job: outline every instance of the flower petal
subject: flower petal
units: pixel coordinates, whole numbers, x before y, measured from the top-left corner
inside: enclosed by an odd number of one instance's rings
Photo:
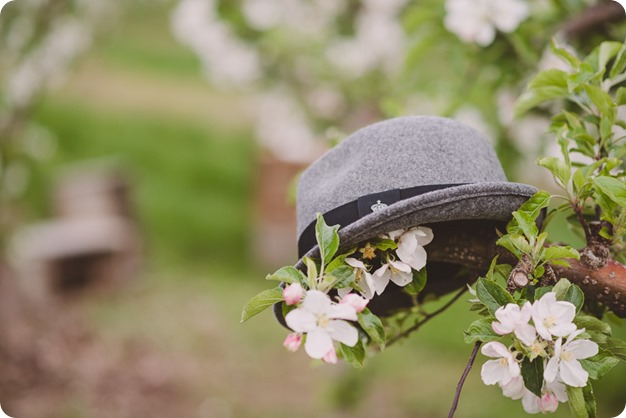
[[[365,264],[361,261],[354,258],[349,257],[345,259],[346,264],[347,264],[352,267],[360,269],[365,270],[366,268]]]
[[[522,404],[525,411],[530,414],[536,414],[542,411],[539,406],[540,398],[535,395],[527,389],[522,399]]]
[[[551,312],[555,317],[558,323],[571,323],[575,317],[576,311],[576,307],[572,303],[564,301],[558,301],[551,306]]]
[[[402,261],[410,266],[414,269],[420,271],[426,264],[427,254],[424,248],[420,246],[417,246],[414,251],[410,253],[406,252],[400,253],[398,249],[397,253]]]
[[[311,357],[316,359],[320,359],[332,349],[334,348],[331,337],[323,330],[318,328],[308,333],[306,339],[305,346],[305,350],[307,354]]]
[[[407,264],[403,262],[399,261],[390,260],[389,263],[394,269],[403,272],[410,273],[411,271],[411,267]]]
[[[516,377],[510,380],[510,382],[505,385],[501,385],[502,390],[504,396],[516,400],[522,398],[525,393],[526,389],[524,385],[523,379],[520,375]]]
[[[495,332],[500,335],[505,335],[510,333],[513,331],[511,327],[507,326],[506,325],[496,321],[492,322],[492,327]]]
[[[545,368],[544,373],[544,378],[546,382],[550,383],[555,381],[558,371],[559,367],[559,360],[557,356],[553,356],[548,362]]]
[[[405,272],[400,271],[393,273],[390,276],[390,280],[394,282],[397,285],[401,287],[405,286],[411,282],[412,282],[413,278],[413,277],[412,273],[408,272],[409,273]]]
[[[357,314],[355,309],[352,305],[348,304],[333,304],[330,309],[328,317],[332,319],[343,319],[347,320],[356,321],[357,319]]]
[[[568,402],[567,389],[566,387],[563,383],[559,381],[555,381],[551,383],[546,383],[546,389],[550,391],[555,394],[555,395],[560,402]]]
[[[302,309],[303,309],[314,314],[327,313],[330,311],[331,304],[331,300],[329,296],[323,292],[316,290],[311,290],[306,293],[302,305]]]
[[[428,244],[432,241],[434,236],[431,228],[427,227],[418,227],[416,228],[415,229],[415,234],[418,245],[423,246],[427,245]]]
[[[573,354],[576,359],[585,359],[596,355],[599,351],[598,344],[592,341],[588,340],[575,340],[567,344],[567,351]]]
[[[588,379],[588,372],[583,369],[582,366],[578,360],[573,359],[568,361],[562,360],[560,362],[559,373],[561,378],[564,383],[570,386],[577,387],[585,387]]]
[[[317,327],[315,315],[303,309],[299,308],[291,311],[285,317],[285,321],[289,328],[296,332],[309,332],[313,330]]]
[[[575,331],[576,331],[576,326],[575,324],[570,322],[571,323],[558,323],[549,329],[550,333],[555,336],[562,337],[568,336],[570,334]]]
[[[383,293],[387,286],[389,282],[392,275],[391,269],[386,269],[381,276],[375,275],[371,277],[372,281],[372,289],[379,295]]]
[[[357,343],[358,339],[358,332],[356,328],[345,321],[341,320],[331,320],[326,328],[326,330],[332,339],[336,340],[348,346],[353,346]]]
[[[526,346],[532,346],[536,339],[536,334],[535,327],[527,323],[518,323],[516,326],[514,331],[517,338],[521,340]]]
[[[497,358],[503,357],[507,357],[512,356],[506,346],[499,342],[489,342],[482,347],[481,352],[485,356]]]
[[[511,379],[508,373],[508,368],[502,365],[499,360],[489,360],[483,364],[481,371],[481,377],[483,381],[486,385],[492,385],[506,380],[505,384],[509,383]]]

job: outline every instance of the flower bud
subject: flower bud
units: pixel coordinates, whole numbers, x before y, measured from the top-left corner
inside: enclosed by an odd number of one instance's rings
[[[539,401],[539,406],[540,410],[544,413],[549,412],[555,412],[558,408],[559,402],[556,396],[552,392],[548,392],[543,394]]]
[[[293,305],[298,304],[301,300],[303,296],[304,291],[300,283],[293,283],[283,289],[283,297],[287,305]]]
[[[299,348],[301,344],[302,340],[302,335],[297,333],[288,334],[283,343],[283,345],[288,351],[292,352],[296,352]]]
[[[369,300],[358,295],[354,293],[348,293],[341,299],[340,303],[349,305],[353,307],[356,311],[358,313],[363,311],[369,302]]]
[[[322,358],[322,360],[326,363],[332,364],[336,364],[337,362],[337,357],[336,352],[334,347],[326,353]]]

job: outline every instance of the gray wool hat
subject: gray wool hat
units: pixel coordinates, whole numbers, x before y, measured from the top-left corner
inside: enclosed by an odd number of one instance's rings
[[[537,191],[533,186],[508,182],[490,142],[473,128],[452,119],[427,116],[408,116],[383,121],[358,130],[324,155],[303,172],[297,188],[297,223],[299,255],[300,259],[296,267],[303,268],[302,256],[317,257],[320,253],[315,241],[314,227],[317,213],[322,213],[329,225],[339,224],[340,250],[391,231],[421,225],[431,225],[449,221],[470,220],[506,221],[511,218],[511,213]]]

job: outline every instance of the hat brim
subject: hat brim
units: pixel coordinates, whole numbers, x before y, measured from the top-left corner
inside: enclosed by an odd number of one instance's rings
[[[339,253],[346,250],[359,243],[397,229],[404,229],[416,226],[449,221],[468,220],[482,220],[505,221],[511,219],[511,213],[517,209],[538,190],[534,187],[524,184],[508,182],[496,182],[492,183],[475,183],[452,187],[423,194],[393,204],[382,210],[374,212],[339,230],[340,244]],[[319,258],[319,248],[317,245],[306,253],[304,257]],[[295,267],[299,269],[303,269],[304,265],[301,257]]]

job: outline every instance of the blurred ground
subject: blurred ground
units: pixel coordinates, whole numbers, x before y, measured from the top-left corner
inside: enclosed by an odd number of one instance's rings
[[[48,96],[37,111],[36,120],[51,129],[57,139],[55,159],[48,165],[36,168],[24,218],[38,219],[49,213],[48,193],[55,171],[65,163],[115,154],[130,166],[135,186],[134,200],[148,255],[143,272],[125,289],[60,300],[48,306],[35,305],[19,292],[8,271],[3,271],[0,283],[0,337],[5,344],[0,348],[0,398],[4,411],[14,418],[309,417],[446,417],[456,384],[470,352],[460,334],[472,319],[462,301],[400,346],[392,347],[371,361],[363,372],[341,366],[312,365],[304,353],[288,354],[280,345],[286,333],[267,313],[240,326],[240,310],[249,297],[266,287],[263,271],[251,264],[250,239],[252,195],[257,153],[246,122],[250,116],[241,97],[215,93],[206,86],[194,57],[174,42],[167,28],[167,2],[150,8],[131,9],[123,22],[84,59],[62,89]],[[496,388],[482,385],[478,370],[484,359],[479,358],[462,395],[457,417],[523,417],[521,402],[504,399]],[[620,363],[596,389],[600,417],[614,416],[623,409],[626,365]],[[626,326],[614,326],[617,334],[626,337]],[[570,416],[566,405],[554,417]]]

